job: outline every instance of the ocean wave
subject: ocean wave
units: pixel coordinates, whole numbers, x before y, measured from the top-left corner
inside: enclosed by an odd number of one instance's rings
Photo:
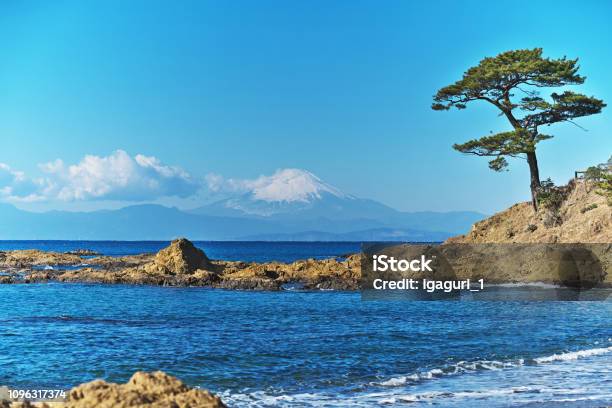
[[[602,348],[598,348],[575,351],[558,354],[554,354],[549,356],[544,357],[534,358],[533,361],[540,364],[543,363],[549,363],[557,361],[565,361],[576,360],[582,358],[604,354],[612,352],[612,347],[604,347]]]
[[[249,393],[233,393],[226,391],[219,394],[223,400],[231,406],[258,407],[291,407],[295,406],[312,407],[342,407],[346,406],[359,407],[365,407],[415,403],[438,404],[447,401],[451,405],[453,400],[459,406],[465,406],[466,400],[481,401],[514,398],[525,396],[524,403],[581,401],[585,400],[598,401],[604,400],[610,397],[608,393],[584,395],[593,391],[585,388],[575,389],[565,389],[547,386],[513,386],[504,388],[494,388],[465,391],[429,391],[409,393],[379,392],[370,392],[347,395],[320,393],[275,394],[262,391],[256,391]],[[583,395],[574,395],[579,392]]]
[[[221,397],[231,405],[258,407],[280,406],[284,407],[297,406],[325,406],[330,407],[351,405],[356,407],[378,405],[389,405],[411,403],[431,403],[437,400],[457,401],[459,403],[464,400],[483,400],[499,398],[508,398],[514,394],[518,398],[524,394],[527,402],[534,402],[535,395],[541,395],[542,401],[550,401],[565,402],[587,400],[601,401],[611,396],[602,394],[586,396],[592,391],[585,388],[577,388],[565,389],[553,386],[531,385],[484,389],[480,390],[427,391],[407,393],[409,389],[427,381],[439,381],[450,376],[488,371],[507,370],[524,366],[542,366],[612,353],[612,346],[572,351],[528,359],[519,358],[505,361],[490,360],[462,361],[440,368],[436,368],[407,375],[395,376],[380,382],[370,382],[363,391],[369,388],[369,392],[339,395],[325,392],[298,393],[294,394],[276,390],[235,393],[228,391],[221,393]],[[607,342],[612,342],[610,337]]]
[[[511,288],[518,287],[533,287],[545,289],[550,289],[563,288],[563,286],[561,285],[542,282],[515,282],[513,283],[506,283],[490,284],[486,284],[486,287],[507,287]]]
[[[559,403],[571,403],[583,401],[598,401],[612,399],[612,393],[608,393],[610,394],[604,394],[584,396],[574,398],[570,398],[556,399],[550,401],[550,402]]]
[[[586,388],[578,389],[574,388],[570,389],[563,389],[547,387],[531,386],[514,386],[516,387],[486,389],[482,390],[466,391],[431,391],[419,393],[405,394],[401,394],[385,397],[377,402],[382,405],[393,405],[399,403],[431,402],[442,399],[451,400],[449,399],[469,400],[473,399],[478,400],[500,397],[504,398],[512,395],[529,394],[543,394],[548,396],[545,399],[541,399],[531,400],[531,402],[571,402],[589,400],[594,401],[598,401],[609,398],[612,394],[598,394],[586,396],[583,395],[569,398],[551,398],[547,395],[573,395],[579,392],[585,393],[590,391]]]
[[[219,395],[224,402],[229,403],[230,406],[235,405],[256,407],[277,406],[283,406],[289,404],[300,403],[304,404],[315,405],[319,402],[329,400],[329,396],[323,394],[311,393],[289,394],[280,394],[276,395],[268,393],[264,391],[256,391],[249,393],[231,393],[230,391],[226,391],[219,394]]]
[[[372,383],[369,385],[376,385],[388,387],[393,387],[402,386],[408,383],[415,383],[433,379],[438,377],[458,374],[475,372],[483,370],[496,370],[524,365],[524,359],[517,359],[508,361],[480,360],[471,362],[461,361],[455,364],[441,368],[436,368],[426,371],[415,373],[410,375],[393,377],[385,381]]]
[[[389,386],[390,387],[403,385],[410,381],[415,382],[419,381],[420,377],[418,374],[414,374],[409,376],[405,376],[393,377],[388,380],[378,383],[373,383],[373,385]]]
[[[436,368],[426,371],[405,375],[395,376],[383,381],[370,383],[370,385],[374,385],[386,387],[398,387],[413,383],[434,379],[438,377],[468,373],[474,373],[480,371],[507,369],[522,366],[526,364],[526,359],[521,358],[507,361],[487,360],[480,360],[469,362],[463,361],[441,368]],[[610,347],[604,347],[574,351],[535,358],[527,360],[527,364],[543,364],[561,361],[569,361],[608,353],[612,351],[612,346]]]
[[[530,392],[535,393],[539,393],[545,390],[535,387],[524,387],[520,386],[516,387],[475,391],[462,391],[458,392],[442,391],[434,391],[411,394],[396,395],[379,401],[380,404],[391,404],[413,402],[422,402],[440,399],[450,399],[452,398],[467,399],[494,397],[522,393],[526,393]]]

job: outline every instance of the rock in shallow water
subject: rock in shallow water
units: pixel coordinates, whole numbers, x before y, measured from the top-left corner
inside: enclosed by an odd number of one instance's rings
[[[184,238],[181,238],[174,241],[167,247],[159,251],[155,257],[154,261],[157,266],[164,269],[170,273],[177,274],[188,274],[193,272],[198,269],[208,269],[210,266],[210,261],[203,251],[195,247],[192,242]]]
[[[303,289],[325,289],[354,290],[358,288],[360,275],[360,255],[353,255],[342,261],[335,259],[316,260],[312,259],[288,263],[272,262],[262,263],[250,262],[210,260],[203,251],[197,248],[187,239],[182,238],[174,241],[155,255],[146,254],[117,257],[102,256],[86,260],[86,265],[80,257],[77,262],[67,264],[73,268],[62,267],[41,271],[34,268],[40,258],[45,259],[56,254],[40,252],[33,258],[30,251],[14,251],[3,254],[12,260],[19,258],[29,258],[22,266],[26,267],[25,278],[17,281],[26,283],[43,282],[54,280],[65,282],[84,282],[114,284],[145,284],[165,286],[203,286],[227,289],[254,290],[281,290],[283,285],[289,283],[299,283]],[[5,279],[0,279],[0,283],[17,283],[10,277]],[[0,255],[0,267],[4,264]]]

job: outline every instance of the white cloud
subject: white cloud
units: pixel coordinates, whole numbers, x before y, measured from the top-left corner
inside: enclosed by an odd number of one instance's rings
[[[180,167],[172,166],[162,163],[158,158],[139,154],[132,156],[122,150],[117,150],[108,156],[86,155],[77,164],[67,164],[60,159],[38,165],[43,174],[40,178],[32,178],[0,162],[0,200],[18,203],[39,202],[43,204],[67,202],[75,203],[99,201],[154,202],[163,199],[203,199],[205,192],[204,187],[208,187],[209,193],[218,194],[248,194],[251,199],[269,202],[307,202],[314,198],[321,198],[322,194],[327,193],[340,197],[348,197],[338,189],[324,182],[313,174],[305,170],[292,168],[280,169],[271,175],[264,175],[251,179],[226,178],[217,174],[209,174],[203,179],[195,178]]]
[[[30,179],[22,172],[14,170],[8,165],[4,163],[0,163],[0,198],[8,201],[27,202],[39,201],[45,198],[38,193],[44,183],[44,181],[40,179]]]
[[[123,150],[118,150],[107,156],[86,155],[78,164],[67,165],[60,159],[39,165],[45,176],[38,179],[30,179],[20,172],[15,171],[5,164],[0,164],[0,197],[8,201],[60,200],[65,201],[90,200],[103,200],[140,201],[154,200],[161,197],[187,197],[195,194],[201,185],[190,174],[178,167],[165,165],[157,158],[138,154],[132,157]]]
[[[234,192],[250,193],[254,199],[270,202],[291,202],[300,201],[304,202],[308,201],[312,198],[320,198],[323,192],[329,193],[341,197],[347,196],[336,188],[324,182],[313,174],[305,170],[299,169],[288,168],[278,170],[273,174],[269,176],[262,175],[254,179],[225,179],[221,176],[216,174],[209,174],[206,178],[209,189],[215,192]]]
[[[211,173],[205,176],[205,180],[209,189],[213,192],[227,191],[230,187],[227,185],[227,181],[222,175]]]
[[[157,158],[139,155],[132,157],[122,150],[118,150],[108,156],[103,157],[92,155],[86,155],[78,164],[67,166],[60,160],[41,165],[41,169],[46,173],[50,183],[50,191],[60,200],[75,200],[98,199],[136,201],[144,201],[166,196],[186,197],[195,193],[199,187],[192,177],[182,169],[178,167],[164,165]]]

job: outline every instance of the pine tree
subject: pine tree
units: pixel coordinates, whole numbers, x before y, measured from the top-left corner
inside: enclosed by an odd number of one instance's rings
[[[538,89],[543,88],[582,84],[586,78],[578,74],[578,59],[552,59],[543,57],[541,48],[506,51],[494,57],[484,58],[477,66],[470,68],[463,74],[463,78],[453,84],[440,89],[434,97],[433,110],[447,110],[451,108],[464,109],[468,103],[475,101],[484,101],[495,106],[510,123],[512,130],[486,136],[460,144],[454,144],[453,148],[463,153],[490,157],[489,166],[492,170],[501,171],[509,165],[505,157],[518,157],[526,159],[530,170],[530,184],[533,207],[537,211],[537,193],[540,186],[540,179],[536,148],[537,143],[554,137],[540,132],[542,127],[561,122],[572,122],[577,118],[599,113],[606,105],[602,100],[567,90],[561,93],[551,93],[549,102],[541,96]],[[517,101],[514,97],[517,91],[525,95]]]

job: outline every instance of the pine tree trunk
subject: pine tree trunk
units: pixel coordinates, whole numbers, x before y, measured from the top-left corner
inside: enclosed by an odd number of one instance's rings
[[[527,160],[529,165],[530,173],[530,184],[532,199],[532,204],[534,211],[537,211],[537,193],[540,186],[540,181],[539,170],[535,151],[527,153]]]

